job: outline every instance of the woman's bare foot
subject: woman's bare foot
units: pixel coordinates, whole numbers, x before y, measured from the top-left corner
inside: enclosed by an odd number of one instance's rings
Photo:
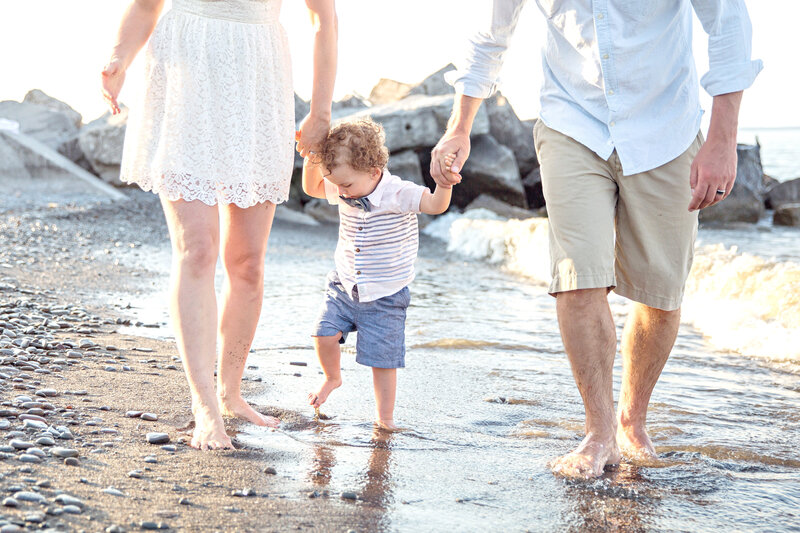
[[[227,449],[233,449],[233,445],[228,435],[226,434],[223,420],[219,413],[212,411],[208,406],[200,406],[192,409],[195,423],[190,444],[193,447],[202,450]]]
[[[600,437],[589,433],[577,448],[573,451],[552,461],[550,466],[554,474],[560,475],[565,477],[589,479],[602,475],[605,466],[618,464],[620,460],[620,453],[614,437]]]
[[[658,460],[657,454],[648,434],[643,426],[624,426],[620,423],[617,428],[616,439],[617,444],[622,454],[627,458],[636,463],[644,463],[648,464]]]
[[[318,392],[308,394],[309,405],[315,408],[319,408],[327,399],[330,393],[342,384],[342,379],[333,380],[327,378],[323,383]]]
[[[239,394],[233,397],[218,397],[218,403],[222,416],[239,418],[259,426],[263,426],[276,428],[280,425],[280,420],[274,417],[263,415],[254,410]]]

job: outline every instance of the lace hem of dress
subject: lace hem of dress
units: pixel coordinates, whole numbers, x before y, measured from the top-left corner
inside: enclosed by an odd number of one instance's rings
[[[233,204],[241,208],[247,208],[268,201],[278,205],[288,200],[289,180],[285,185],[273,183],[256,183],[251,180],[246,180],[230,183],[226,183],[194,177],[190,174],[180,173],[172,173],[167,176],[161,175],[156,178],[146,175],[128,176],[120,175],[121,181],[138,185],[143,191],[151,191],[157,195],[165,194],[169,200],[174,201],[181,199],[185,201],[199,200],[207,205],[212,206],[219,204]]]

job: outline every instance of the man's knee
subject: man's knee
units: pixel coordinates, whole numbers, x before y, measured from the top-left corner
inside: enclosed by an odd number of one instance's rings
[[[580,289],[560,292],[556,294],[557,301],[560,306],[566,306],[572,308],[580,309],[589,307],[605,301],[608,293],[608,288],[592,288],[590,289]]]

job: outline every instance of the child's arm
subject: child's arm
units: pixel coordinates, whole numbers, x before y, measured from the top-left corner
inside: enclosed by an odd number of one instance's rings
[[[302,185],[305,193],[312,197],[325,199],[326,195],[323,175],[322,177],[321,165],[312,163],[309,157],[305,157],[303,165],[302,178]]]
[[[433,193],[426,189],[423,194],[420,200],[420,212],[431,215],[437,215],[443,213],[448,209],[451,199],[452,191],[452,187],[448,187],[446,188],[440,185],[437,185]]]

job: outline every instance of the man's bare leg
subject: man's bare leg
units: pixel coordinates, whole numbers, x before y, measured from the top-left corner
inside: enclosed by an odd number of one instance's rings
[[[316,393],[309,393],[308,397],[310,406],[318,408],[326,401],[330,393],[341,385],[342,381],[341,376],[341,368],[340,364],[341,356],[340,345],[339,341],[342,337],[342,333],[340,332],[332,336],[318,336],[314,337],[316,350],[325,378],[324,382]]]
[[[393,417],[396,395],[396,382],[397,370],[394,368],[387,369],[373,367],[373,381],[376,405],[376,413],[377,417],[376,424],[381,428],[393,431],[399,429],[394,423]]]
[[[615,437],[616,423],[614,411],[612,374],[614,357],[616,352],[616,331],[607,300],[607,289],[601,288],[557,293],[557,314],[563,342],[570,362],[574,378],[584,403],[586,436],[579,446],[572,452],[553,461],[551,467],[555,473],[569,477],[591,478],[601,475],[606,465],[618,463],[620,457]]]
[[[222,229],[222,261],[225,274],[222,297],[222,305],[219,320],[220,354],[217,378],[218,386],[217,391],[219,408],[223,416],[237,417],[260,426],[278,427],[280,421],[276,418],[263,415],[254,410],[241,395],[241,381],[262,308],[264,284],[264,265],[268,239],[275,210],[275,204],[266,202],[247,208],[241,208],[233,204],[220,206]]]
[[[680,319],[680,310],[672,311],[664,311],[635,303],[626,323],[622,340],[623,372],[618,411],[618,420],[616,440],[622,452],[634,459],[656,459],[655,449],[646,431],[646,414],[651,394],[669,356],[677,336]]]
[[[172,266],[170,300],[170,311],[175,331],[176,341],[190,389],[195,426],[191,446],[202,449],[232,448],[232,443],[226,432],[216,399],[213,374],[216,357],[216,327],[217,319],[216,296],[214,290],[214,273],[218,255],[219,239],[219,221],[217,208],[198,201],[188,202],[182,200],[170,201],[164,196],[161,200],[169,230],[172,246]]]

